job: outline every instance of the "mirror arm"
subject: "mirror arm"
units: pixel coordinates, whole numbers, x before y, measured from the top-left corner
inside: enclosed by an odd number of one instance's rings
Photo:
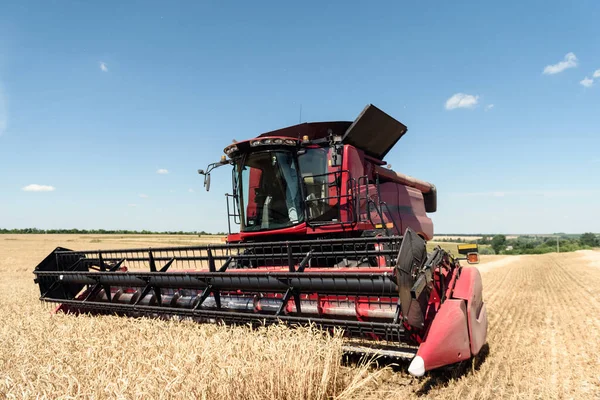
[[[231,164],[231,160],[223,159],[218,162],[212,163],[207,166],[206,170],[202,169],[199,169],[198,172],[201,175],[209,175],[212,171],[213,170],[219,167],[226,165]]]
[[[206,170],[202,169],[199,169],[198,172],[200,175],[204,175],[204,187],[205,185],[207,191],[209,191],[210,187],[210,175],[213,170],[219,167],[233,163],[231,161],[226,159],[224,155],[219,162],[212,163],[207,166]]]

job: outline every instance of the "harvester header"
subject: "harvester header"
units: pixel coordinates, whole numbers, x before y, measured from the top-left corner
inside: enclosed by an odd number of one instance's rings
[[[226,243],[200,246],[88,251],[57,248],[34,269],[43,301],[60,304],[57,310],[72,313],[88,312],[132,316],[171,316],[200,322],[254,325],[284,323],[291,325],[315,324],[326,330],[342,328],[348,337],[346,352],[373,353],[392,358],[412,359],[408,372],[421,377],[427,370],[465,360],[478,353],[486,339],[487,319],[478,269],[460,266],[460,259],[438,247],[428,254],[425,243],[433,237],[433,223],[427,214],[437,210],[435,185],[388,169],[383,159],[408,128],[373,105],[368,105],[355,121],[305,123],[265,133],[227,146],[221,160],[200,171],[209,190],[211,173],[216,167],[231,166],[232,192],[226,195],[229,232]],[[459,249],[469,263],[478,262],[477,247]]]

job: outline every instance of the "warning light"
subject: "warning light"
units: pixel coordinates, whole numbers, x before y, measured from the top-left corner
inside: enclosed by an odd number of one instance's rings
[[[470,264],[478,264],[479,262],[479,257],[478,253],[477,253],[472,252],[467,254],[467,262]]]

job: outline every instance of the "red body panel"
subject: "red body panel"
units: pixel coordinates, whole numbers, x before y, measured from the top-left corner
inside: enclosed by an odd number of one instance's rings
[[[379,191],[381,195],[381,201],[385,202],[382,212],[386,223],[394,223],[392,233],[400,235],[409,227],[427,240],[433,239],[433,223],[426,213],[423,200],[423,195],[419,190],[395,183],[389,182],[380,184]],[[367,191],[368,196],[371,200],[378,201],[378,193],[376,184],[371,184],[361,188],[358,194],[360,201],[360,211],[367,219]],[[376,211],[371,211],[371,220],[379,222],[380,218]]]
[[[417,353],[424,361],[425,370],[429,370],[468,359],[471,355],[468,330],[467,327],[467,311],[465,301],[457,299],[447,299],[441,306],[432,323],[425,339],[420,345]]]
[[[478,269],[474,267],[463,267],[459,278],[454,289],[453,298],[465,300],[467,308],[469,334],[471,345],[471,353],[474,355],[478,354],[481,348],[486,343],[487,329],[487,315],[485,305],[482,299],[482,282],[480,273]]]
[[[258,169],[252,169],[250,173],[249,180],[249,188],[248,193],[249,197],[246,202],[246,207],[245,214],[248,218],[252,218],[256,217],[257,212],[256,193],[256,189],[260,189],[260,184],[262,172]]]

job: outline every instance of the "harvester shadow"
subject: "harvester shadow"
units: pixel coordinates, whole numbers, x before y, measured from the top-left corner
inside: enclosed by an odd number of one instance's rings
[[[481,349],[478,355],[471,359],[458,364],[434,370],[428,373],[422,386],[416,393],[419,396],[427,396],[431,390],[441,387],[446,386],[451,380],[455,380],[479,370],[489,354],[490,349],[488,344],[486,343]]]
[[[356,354],[343,354],[342,363],[344,366],[353,367],[367,365],[371,368],[375,369],[384,368],[391,368],[395,372],[406,371],[411,361],[407,359],[400,359],[383,356],[364,355]]]
[[[481,349],[478,355],[473,358],[460,363],[430,371],[423,379],[416,378],[415,382],[419,382],[423,385],[415,392],[419,397],[428,395],[430,391],[447,385],[451,380],[455,380],[479,370],[489,354],[489,345],[486,343]],[[345,354],[343,358],[343,364],[347,366],[358,366],[367,364],[372,368],[376,369],[381,368],[388,368],[397,373],[406,373],[411,360],[398,359],[383,356],[372,358],[364,355],[352,354]]]

